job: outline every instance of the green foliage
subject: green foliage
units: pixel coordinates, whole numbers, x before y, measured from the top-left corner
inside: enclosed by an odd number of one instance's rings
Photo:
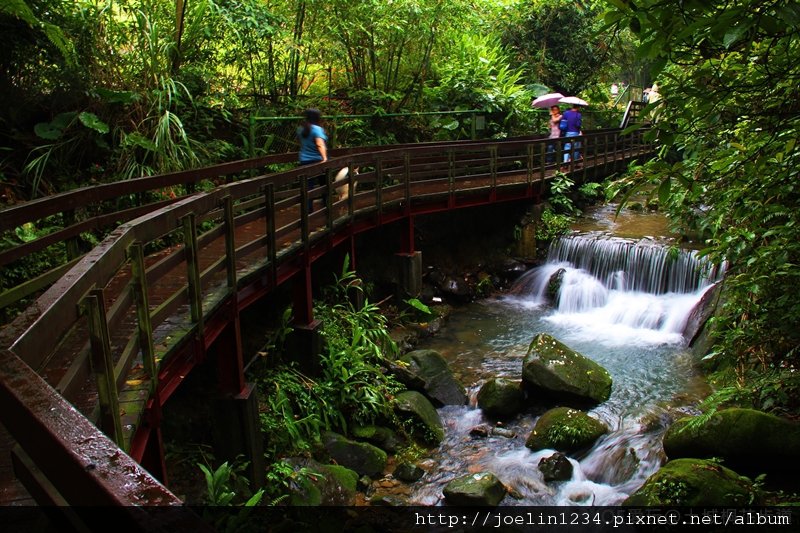
[[[321,374],[316,380],[304,375],[291,365],[282,364],[262,370],[258,379],[265,409],[260,414],[262,428],[268,447],[268,456],[273,457],[309,451],[323,430],[333,429],[345,432],[352,423],[366,424],[379,420],[390,420],[394,417],[390,400],[402,388],[386,370],[385,359],[397,357],[398,349],[388,332],[387,321],[375,304],[366,303],[361,307],[356,307],[350,300],[351,291],[363,292],[363,283],[349,267],[349,260],[345,259],[341,274],[335,276],[335,282],[323,291],[326,300],[315,302],[314,315],[322,321],[323,351],[320,358]]]
[[[350,259],[346,257],[341,275],[327,292],[327,301],[315,304],[315,315],[323,321],[323,336],[325,340],[325,350],[322,356],[323,376],[335,396],[334,403],[346,419],[363,424],[371,423],[377,419],[392,417],[391,398],[401,387],[387,372],[383,364],[386,358],[394,359],[398,354],[398,348],[388,332],[387,319],[382,315],[378,306],[367,301],[359,308],[354,305],[349,296],[349,290],[362,291],[362,282],[348,267]]]
[[[248,497],[244,503],[247,507],[257,505],[263,495],[263,488],[253,494],[249,495],[248,482],[243,473],[247,466],[246,462],[230,466],[227,461],[213,470],[203,464],[198,464],[205,478],[207,491],[206,504],[214,506],[225,506],[232,505],[235,498]]]
[[[571,229],[572,218],[566,215],[555,213],[552,209],[548,208],[543,211],[540,219],[536,225],[536,239],[540,241],[550,241],[556,238],[569,233]]]
[[[213,470],[203,464],[197,464],[204,476],[206,483],[206,502],[207,506],[203,514],[206,520],[213,523],[215,531],[224,532],[240,532],[250,519],[252,508],[260,504],[265,492],[264,488],[252,493],[249,489],[249,482],[243,474],[248,463],[236,463],[230,466],[227,461]],[[218,507],[226,507],[237,505],[243,508],[237,513],[232,513]]]
[[[741,369],[739,375],[748,380],[771,368],[796,369],[800,330],[795,326],[800,318],[800,303],[787,288],[800,283],[800,230],[794,216],[800,203],[797,185],[800,153],[796,148],[800,119],[796,103],[796,80],[800,72],[800,44],[795,36],[800,10],[795,2],[761,2],[750,0],[732,3],[706,2],[666,3],[648,0],[636,3],[616,2],[605,18],[612,28],[633,28],[639,38],[638,56],[651,60],[663,98],[649,109],[660,114],[651,137],[662,145],[662,159],[642,181],[656,184],[661,206],[686,225],[685,230],[705,236],[706,253],[712,261],[728,260],[729,267],[725,285],[728,294],[717,322],[719,333],[718,359]]]
[[[550,203],[556,211],[570,216],[578,214],[579,210],[575,206],[571,197],[575,183],[570,177],[562,173],[557,173],[555,177],[550,181],[550,195],[548,199]]]
[[[435,316],[430,307],[426,305],[416,298],[405,299],[404,301],[412,312],[413,320],[418,321],[422,321],[429,320]]]
[[[460,107],[470,109],[485,109],[489,114],[487,128],[492,136],[507,135],[510,126],[518,125],[527,118],[529,105],[532,95],[522,83],[523,75],[521,70],[511,67],[510,55],[495,36],[468,33],[462,35],[452,43],[448,62],[440,66],[440,79],[438,85],[429,91],[429,97],[444,108]]]
[[[520,2],[510,12],[503,35],[503,42],[514,50],[518,61],[525,70],[525,77],[539,82],[555,90],[575,95],[591,87],[609,61],[613,45],[608,35],[600,33],[597,18],[600,2],[564,0],[542,0],[531,2]]]

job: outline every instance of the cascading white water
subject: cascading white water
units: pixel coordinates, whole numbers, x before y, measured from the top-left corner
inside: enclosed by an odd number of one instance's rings
[[[672,250],[648,240],[633,241],[603,236],[576,236],[558,240],[550,249],[547,263],[523,275],[512,290],[523,305],[535,307],[553,304],[556,311],[549,318],[552,322],[575,329],[577,335],[589,338],[603,337],[615,344],[634,342],[640,343],[679,342],[689,313],[707,288],[717,279],[722,270],[699,257],[696,252]]]
[[[505,498],[503,505],[618,505],[662,464],[661,437],[675,410],[691,404],[694,373],[682,334],[689,313],[720,272],[690,251],[675,252],[649,241],[632,241],[587,235],[562,239],[551,248],[548,262],[523,275],[507,297],[478,303],[464,314],[452,317],[448,330],[425,346],[442,352],[474,396],[470,406],[450,406],[439,410],[446,427],[446,440],[432,456],[428,473],[415,487],[410,503],[434,505],[441,502],[441,489],[447,481],[466,472],[491,471],[518,496]],[[589,450],[570,461],[574,467],[572,480],[547,484],[538,469],[539,461],[555,452],[551,450],[531,451],[523,446],[537,419],[527,413],[505,423],[517,436],[513,438],[492,437],[477,439],[470,437],[470,428],[480,424],[494,424],[475,406],[474,393],[491,377],[520,378],[521,360],[534,333],[545,331],[608,369],[614,381],[611,398],[590,411],[590,415],[602,420],[611,430]]]

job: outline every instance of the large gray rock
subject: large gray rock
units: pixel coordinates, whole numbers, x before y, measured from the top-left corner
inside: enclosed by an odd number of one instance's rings
[[[691,417],[683,418],[674,423],[667,431],[664,437],[664,451],[670,459],[690,457],[703,458],[717,457],[723,459],[726,465],[749,475],[765,473],[784,475],[792,471],[797,474],[797,460],[800,455],[800,424],[753,409],[731,408],[716,412],[702,422]]]
[[[611,392],[612,380],[609,373],[602,366],[569,348],[548,334],[543,333],[537,335],[532,341],[523,362],[522,380],[537,395],[563,403],[581,405],[593,405],[607,401]]]
[[[714,315],[722,300],[723,283],[717,283],[712,287],[708,289],[689,314],[686,325],[682,334],[687,341],[695,361],[700,362],[709,369],[714,369],[715,361],[704,362],[703,358],[712,351],[716,335],[716,326],[708,320]]]
[[[750,480],[729,469],[709,460],[687,458],[670,461],[648,479],[644,485],[622,503],[626,506],[734,506],[759,505],[762,501],[762,496]]]
[[[439,415],[432,403],[423,395],[416,391],[405,391],[395,396],[395,408],[401,418],[411,419],[412,423],[420,428],[422,439],[429,444],[438,445],[444,438],[444,429],[443,424]]]
[[[444,357],[434,350],[415,350],[404,355],[399,361],[407,365],[407,371],[416,379],[410,379],[406,386],[423,393],[437,405],[462,405],[466,403],[467,398],[464,386],[454,377]]]
[[[567,453],[578,451],[589,447],[601,436],[609,430],[605,424],[581,411],[566,407],[558,407],[545,412],[537,421],[531,433],[526,441],[526,446],[534,451],[545,449],[553,449]]]
[[[519,381],[514,381],[503,378],[495,378],[486,382],[479,391],[477,397],[478,406],[482,409],[485,415],[492,418],[507,418],[512,417],[519,413],[524,404],[524,394]]]
[[[339,434],[329,431],[322,434],[322,443],[328,453],[338,464],[351,469],[359,474],[374,477],[381,474],[386,466],[388,458],[386,452],[368,443],[353,441]]]
[[[473,473],[452,480],[444,487],[443,492],[446,502],[451,505],[470,506],[497,506],[505,496],[507,491],[498,478],[490,472]]]

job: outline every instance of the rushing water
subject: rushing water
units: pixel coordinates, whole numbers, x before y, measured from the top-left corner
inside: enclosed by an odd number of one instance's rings
[[[447,406],[439,410],[446,429],[445,441],[424,463],[428,474],[413,487],[411,504],[432,505],[440,504],[443,485],[466,472],[491,471],[514,493],[504,498],[503,505],[618,505],[658,469],[663,458],[661,437],[676,412],[689,409],[704,392],[691,364],[682,334],[689,313],[717,274],[691,252],[671,253],[651,240],[629,241],[586,234],[564,240],[551,249],[548,263],[524,274],[508,296],[478,302],[454,314],[447,327],[424,347],[438,350],[448,359],[455,374],[470,389],[470,406]],[[611,430],[583,455],[569,458],[574,467],[571,481],[545,483],[538,469],[539,460],[552,454],[553,450],[531,451],[523,446],[538,416],[529,412],[504,423],[516,436],[472,437],[469,430],[483,424],[493,424],[476,406],[475,396],[481,385],[493,377],[521,378],[522,359],[533,336],[545,331],[606,368],[614,380],[610,399],[588,412],[606,423]],[[550,302],[546,288],[551,277],[560,270],[562,275],[559,294]]]

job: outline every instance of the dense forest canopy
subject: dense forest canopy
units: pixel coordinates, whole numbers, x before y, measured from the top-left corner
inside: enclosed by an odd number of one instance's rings
[[[233,160],[278,149],[271,143],[252,144],[247,134],[247,116],[297,116],[305,107],[319,107],[327,116],[480,109],[487,114],[486,135],[496,138],[540,130],[529,101],[536,95],[553,90],[584,96],[595,110],[609,104],[611,82],[660,86],[663,98],[650,109],[662,157],[616,186],[652,188],[681,229],[701,236],[711,257],[730,263],[723,316],[717,319],[718,349],[709,359],[735,369],[735,392],[757,406],[796,409],[800,303],[792,291],[799,283],[798,166],[800,5],[790,0],[255,0],[6,0],[0,4],[0,95],[5,103],[0,113],[0,191],[4,203],[17,202],[95,182],[118,180]],[[429,122],[357,119],[342,129],[349,144],[384,144],[464,135],[462,119],[443,117]],[[286,131],[272,136],[292,140],[292,122]],[[19,235],[6,235],[2,246],[14,245]]]
[[[229,160],[283,148],[275,145],[248,146],[247,115],[298,116],[305,107],[316,106],[328,115],[479,109],[488,113],[487,135],[500,137],[533,129],[531,98],[550,89],[598,96],[606,104],[609,84],[637,68],[629,50],[616,35],[599,35],[603,2],[558,0],[517,2],[505,0],[326,0],[15,0],[0,7],[3,53],[0,93],[9,105],[0,112],[0,146],[4,151],[0,172],[7,203],[28,199],[90,182],[132,178]],[[348,144],[382,144],[464,133],[458,117],[435,124],[354,122],[348,125]],[[281,135],[291,141],[293,122]]]

